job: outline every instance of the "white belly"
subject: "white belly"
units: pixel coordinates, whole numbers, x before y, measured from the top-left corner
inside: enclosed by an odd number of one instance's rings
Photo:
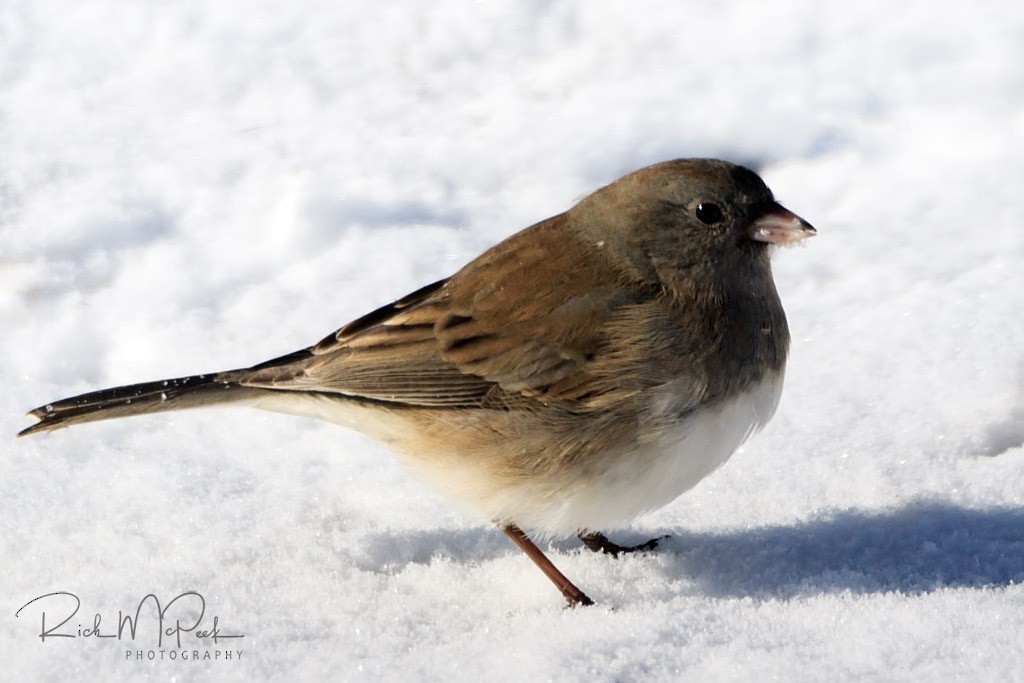
[[[256,404],[267,409],[316,417],[348,426],[397,447],[405,465],[427,484],[461,502],[489,520],[501,523],[512,522],[544,536],[569,536],[585,530],[598,531],[619,526],[648,511],[662,507],[692,487],[726,461],[743,442],[767,423],[774,413],[781,395],[783,376],[780,372],[733,400],[676,421],[681,401],[667,384],[649,412],[649,424],[660,426],[648,430],[643,440],[624,452],[607,454],[606,466],[594,468],[588,476],[564,474],[559,481],[529,481],[521,485],[496,487],[485,468],[464,465],[459,458],[420,458],[408,444],[415,443],[394,419],[387,419],[377,410],[316,395],[270,394]]]
[[[581,530],[597,531],[622,525],[643,513],[664,506],[689,489],[725,462],[744,441],[763,427],[774,414],[781,395],[783,378],[781,373],[735,399],[712,410],[692,415],[673,425],[668,425],[631,451],[618,455],[604,472],[592,479],[568,485],[563,495],[538,506],[527,517],[520,513],[515,522],[553,536],[574,534]],[[673,410],[671,396],[667,395],[658,410]]]

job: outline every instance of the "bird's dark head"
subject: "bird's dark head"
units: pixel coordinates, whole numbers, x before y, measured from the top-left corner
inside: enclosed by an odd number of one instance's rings
[[[621,254],[631,254],[644,259],[659,272],[659,279],[664,279],[666,272],[699,274],[704,278],[714,273],[757,266],[767,268],[767,247],[797,242],[816,233],[811,225],[776,202],[771,191],[757,174],[742,166],[715,159],[680,159],[648,166],[625,176],[587,197],[574,210],[587,215],[586,225],[598,232]]]

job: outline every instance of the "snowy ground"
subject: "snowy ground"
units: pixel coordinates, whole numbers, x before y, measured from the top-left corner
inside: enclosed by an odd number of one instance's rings
[[[1024,680],[1024,7],[1018,2],[733,3],[543,2],[93,2],[6,0],[0,7],[0,379],[0,665],[5,679],[308,680]],[[15,441],[29,407],[91,388],[247,365],[306,345],[360,313],[451,272],[486,247],[636,166],[678,156],[720,156],[758,166],[778,197],[820,229],[808,247],[780,253],[775,269],[794,337],[787,388],[776,420],[722,469],[670,506],[612,534],[625,542],[670,533],[663,552],[615,561],[555,542],[554,560],[601,604],[569,611],[541,573],[500,534],[408,479],[382,447],[331,425],[244,410],[202,411],[103,423]],[[42,610],[50,628],[68,613],[66,597],[23,604],[53,590],[79,595],[81,611],[59,631],[76,634],[101,613],[104,629],[151,592],[165,602],[188,590],[201,592],[227,641],[185,639],[188,651],[244,653],[232,661],[161,660],[151,616],[135,641],[38,637]],[[141,650],[158,658],[125,661],[125,650]]]

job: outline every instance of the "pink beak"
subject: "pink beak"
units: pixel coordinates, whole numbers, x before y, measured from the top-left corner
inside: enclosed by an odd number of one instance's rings
[[[772,244],[782,245],[795,243],[816,234],[816,229],[803,219],[779,205],[775,205],[763,214],[752,223],[750,235],[752,239]]]

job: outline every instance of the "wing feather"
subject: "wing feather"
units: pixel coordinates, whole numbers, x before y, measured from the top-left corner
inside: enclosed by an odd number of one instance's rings
[[[574,409],[603,405],[662,379],[639,376],[634,356],[615,357],[611,350],[623,346],[615,337],[628,334],[635,339],[635,325],[661,321],[656,287],[619,278],[603,281],[614,270],[603,260],[589,268],[588,261],[604,259],[599,249],[568,249],[558,224],[565,216],[556,216],[514,237],[482,255],[450,279],[435,282],[347,324],[306,351],[252,369],[241,378],[242,385],[276,389],[332,393],[399,404],[455,408],[501,407],[530,409],[531,404],[561,402]],[[671,349],[651,349],[651,354],[671,353]]]

